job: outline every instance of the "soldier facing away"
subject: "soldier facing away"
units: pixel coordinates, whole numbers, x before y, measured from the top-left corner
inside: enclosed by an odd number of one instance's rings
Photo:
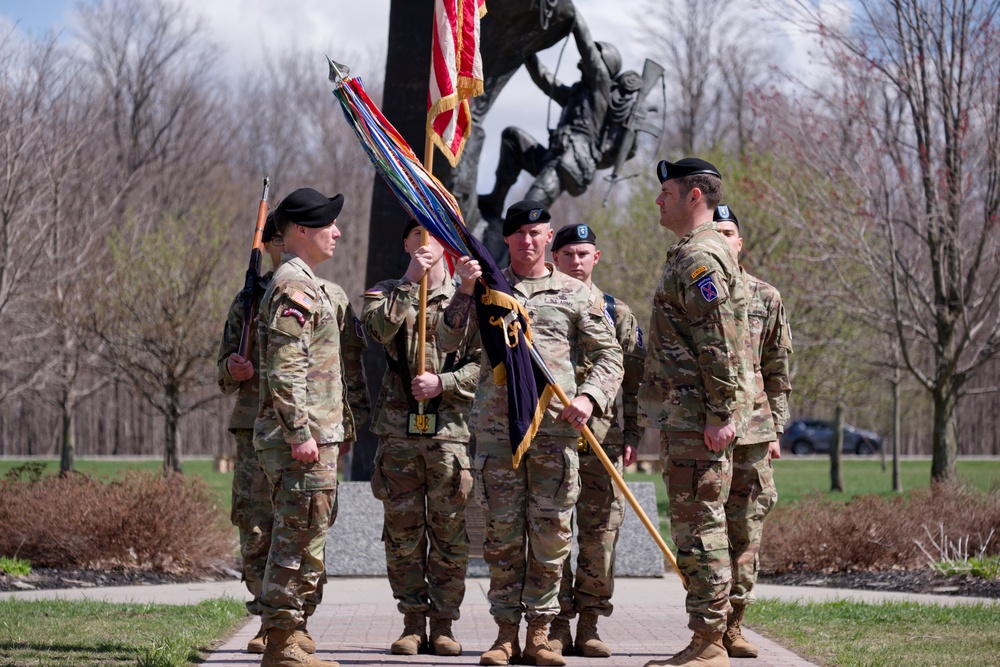
[[[567,655],[572,650],[585,657],[610,657],[611,649],[597,634],[599,616],[609,616],[613,610],[615,548],[625,513],[625,499],[603,465],[583,439],[578,446],[580,464],[581,492],[576,504],[577,537],[579,552],[575,575],[568,561],[564,566],[559,596],[560,612],[550,626],[549,645]],[[599,290],[592,282],[592,273],[601,256],[595,232],[587,225],[570,224],[561,228],[555,235],[552,247],[553,261],[561,273],[574,277],[593,289],[603,302],[605,316],[614,323],[616,337],[623,350],[624,374],[622,385],[623,428],[619,423],[617,405],[612,402],[610,411],[601,417],[593,417],[588,425],[619,472],[635,461],[639,432],[637,422],[637,393],[642,376],[645,355],[642,332],[631,310],[624,302]],[[570,620],[579,613],[575,646],[572,640]],[[580,359],[577,367],[582,371],[587,368],[586,359]]]
[[[725,508],[731,486],[733,442],[746,435],[752,410],[753,388],[749,351],[746,295],[738,265],[712,217],[722,195],[722,177],[712,164],[696,158],[685,158],[675,163],[661,161],[656,167],[662,190],[657,198],[661,224],[681,239],[668,251],[663,273],[654,296],[644,376],[639,395],[640,424],[660,430],[661,457],[670,508],[671,533],[677,549],[677,563],[687,583],[686,606],[693,637],[689,645],[667,661],[648,661],[647,666],[729,667],[729,659],[722,642],[730,610],[729,596],[732,574]]]
[[[505,386],[498,385],[488,358],[483,354],[479,384],[471,417],[477,449],[473,466],[475,496],[487,516],[484,556],[490,570],[489,608],[499,628],[496,641],[480,658],[481,665],[506,665],[521,658],[518,635],[522,615],[529,621],[523,659],[530,665],[564,665],[566,660],[547,643],[547,626],[559,611],[558,593],[562,567],[570,551],[572,509],[580,493],[579,462],[576,445],[579,432],[593,414],[602,415],[609,411],[622,379],[622,354],[598,295],[579,281],[556,272],[545,260],[545,248],[552,241],[551,216],[540,202],[528,200],[511,205],[506,214],[503,231],[512,262],[503,272],[516,299],[523,305],[532,322],[533,344],[567,394],[573,397],[569,406],[561,406],[555,399],[547,407],[535,436],[517,469],[513,469]],[[477,319],[470,317],[474,280],[481,274],[477,262],[462,257],[456,265],[463,284],[444,315],[442,339],[446,349],[478,331]],[[587,369],[577,368],[577,358],[586,358]]]
[[[731,491],[725,506],[733,574],[729,599],[732,607],[722,643],[731,657],[753,658],[758,656],[758,648],[742,635],[741,626],[746,606],[755,603],[754,586],[757,578],[760,545],[764,520],[776,502],[778,496],[773,477],[772,459],[780,458],[779,438],[788,419],[788,395],[791,390],[788,361],[791,350],[790,332],[780,294],[776,288],[748,273],[741,265],[740,272],[745,282],[748,299],[749,338],[756,388],[751,421],[746,435],[734,449]],[[727,241],[735,257],[739,259],[743,244],[738,218],[729,206],[716,206],[714,217],[719,231]]]
[[[468,418],[479,376],[479,337],[446,354],[436,340],[437,325],[456,289],[445,265],[442,246],[431,237],[427,246],[421,246],[421,228],[414,219],[404,227],[403,242],[411,261],[403,278],[384,281],[365,292],[362,319],[367,333],[385,347],[387,367],[370,431],[380,436],[371,482],[372,492],[384,505],[383,535],[389,581],[400,612],[404,614],[404,633],[391,645],[392,654],[415,655],[427,641],[426,620],[430,617],[430,641],[435,655],[460,655],[462,648],[451,633],[452,620],[457,620],[464,595],[469,544],[464,513],[472,486],[468,450],[469,437]],[[422,374],[418,372],[418,329],[419,281],[426,272],[428,283],[425,350],[426,366]]]
[[[346,294],[336,285],[317,279],[315,267],[333,255],[340,232],[335,223],[344,203],[342,194],[329,198],[307,187],[290,193],[275,210],[275,223],[285,242],[285,252],[261,303],[258,325],[258,344],[261,356],[260,383],[260,408],[255,424],[254,445],[269,482],[274,514],[271,543],[260,598],[266,646],[261,667],[337,667],[338,663],[318,660],[302,650],[297,640],[306,617],[305,607],[312,596],[318,599],[325,576],[324,552],[327,532],[336,508],[337,458],[347,431],[345,421],[353,432],[351,408],[344,405],[343,340],[353,334],[360,336],[360,324],[354,320]]]

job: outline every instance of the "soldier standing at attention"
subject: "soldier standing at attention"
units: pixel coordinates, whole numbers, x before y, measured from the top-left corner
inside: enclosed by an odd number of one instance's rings
[[[550,625],[549,644],[566,655],[575,648],[577,654],[587,657],[610,657],[611,649],[600,638],[597,632],[598,617],[612,614],[613,604],[615,548],[625,512],[625,500],[603,465],[584,440],[579,447],[581,492],[576,504],[577,539],[580,547],[575,577],[568,561],[564,566],[559,596],[560,612]],[[624,429],[619,425],[616,403],[612,401],[610,411],[602,417],[592,417],[589,426],[620,473],[635,461],[639,432],[637,424],[637,393],[642,376],[645,354],[641,330],[632,312],[624,302],[601,291],[592,283],[592,273],[601,256],[596,246],[596,233],[587,225],[566,225],[556,232],[552,246],[553,261],[560,272],[579,280],[595,291],[603,302],[605,315],[614,323],[616,337],[623,350],[624,370],[622,397]],[[575,647],[572,641],[569,621],[579,612]],[[587,368],[586,359],[580,359],[577,368],[582,371]]]
[[[780,457],[779,437],[788,418],[788,395],[791,391],[788,356],[791,352],[790,332],[780,294],[776,288],[749,274],[740,265],[740,272],[746,284],[751,351],[756,384],[752,418],[746,435],[734,449],[731,491],[725,506],[733,574],[729,599],[732,607],[722,643],[731,657],[752,658],[758,656],[758,648],[742,636],[741,628],[745,607],[756,600],[753,588],[757,577],[763,522],[777,500],[771,460]],[[737,217],[730,207],[720,205],[715,208],[714,219],[738,261],[743,244]]]
[[[266,646],[261,667],[336,667],[339,663],[317,660],[301,649],[297,639],[305,620],[307,600],[318,595],[325,575],[324,554],[327,531],[335,511],[338,453],[345,436],[345,422],[351,423],[350,407],[345,409],[341,340],[354,326],[343,289],[317,278],[314,267],[332,256],[341,233],[335,223],[344,203],[342,194],[329,199],[313,189],[303,188],[290,193],[275,210],[275,223],[285,242],[285,253],[262,300],[257,329],[261,363],[260,383],[261,405],[255,424],[254,444],[269,481],[274,514],[271,542],[260,599]]]
[[[220,346],[218,368],[218,383],[224,394],[238,392],[229,427],[237,443],[237,453],[232,486],[232,503],[231,522],[239,528],[243,579],[254,598],[247,602],[248,611],[256,616],[261,614],[259,598],[270,545],[273,514],[268,480],[253,447],[253,427],[259,408],[259,381],[255,376],[259,367],[259,346],[253,345],[253,361],[244,360],[238,353],[243,320],[242,292],[236,296],[230,309]],[[343,363],[348,403],[354,406],[353,415],[362,423],[369,412],[362,361],[365,342],[359,324],[348,302],[346,320],[356,325],[346,332],[343,349]],[[272,267],[278,267],[284,244],[282,236],[277,233],[273,211],[268,214],[262,235],[265,253],[270,257]],[[247,652],[261,654],[265,649],[265,632],[263,626],[248,644]],[[296,639],[302,649],[314,654],[316,647],[304,623]],[[345,419],[345,443],[355,439],[353,419]],[[306,603],[304,608],[306,619],[313,614],[319,601],[314,595]],[[261,276],[259,298],[267,288],[273,275],[273,271]]]
[[[562,566],[570,552],[572,509],[580,493],[577,437],[593,414],[602,415],[609,411],[622,379],[622,354],[598,294],[579,281],[559,273],[545,261],[545,249],[553,237],[548,210],[539,202],[527,199],[509,207],[502,227],[512,264],[502,272],[530,317],[534,346],[571,399],[570,406],[561,406],[557,400],[550,401],[537,431],[518,468],[513,468],[507,409],[507,387],[497,384],[487,356],[483,353],[480,378],[472,414],[472,427],[478,441],[474,464],[475,494],[487,517],[484,556],[490,571],[489,603],[499,628],[496,642],[480,657],[480,665],[505,665],[520,658],[518,632],[522,615],[529,621],[523,660],[528,664],[564,665],[566,660],[547,643],[547,626],[559,611],[558,595]],[[474,280],[480,275],[478,263],[463,257],[456,264],[463,283],[443,318],[445,349],[479,327],[471,313]],[[586,360],[586,369],[577,366],[578,358]]]
[[[662,276],[654,296],[645,369],[639,396],[640,424],[660,430],[661,456],[670,509],[671,534],[677,549],[677,562],[687,584],[686,606],[694,635],[689,645],[667,661],[649,661],[646,666],[728,667],[730,661],[722,642],[730,609],[729,596],[732,575],[725,510],[730,488],[734,441],[745,436],[751,415],[753,394],[745,290],[735,259],[713,220],[713,212],[722,195],[721,175],[712,164],[696,158],[685,158],[675,163],[661,161],[656,167],[662,190],[656,200],[660,213],[660,225],[675,233],[680,239],[668,252]]]
[[[415,655],[427,641],[426,624],[430,616],[430,639],[435,655],[460,655],[462,648],[451,633],[452,620],[457,620],[464,595],[469,546],[464,513],[472,486],[468,450],[468,417],[479,376],[479,338],[445,355],[435,340],[438,322],[456,290],[447,269],[441,245],[432,237],[427,246],[420,246],[422,228],[412,219],[404,228],[402,244],[412,259],[403,278],[381,282],[365,293],[362,320],[369,335],[385,347],[387,367],[370,431],[380,436],[371,482],[373,494],[384,503],[384,540],[389,581],[400,612],[404,614],[404,633],[391,645],[392,654]],[[425,354],[426,370],[418,374],[418,332],[419,281],[426,272],[428,281]]]

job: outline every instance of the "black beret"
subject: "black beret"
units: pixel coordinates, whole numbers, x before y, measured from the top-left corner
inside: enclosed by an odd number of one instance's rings
[[[551,221],[551,216],[544,204],[535,200],[523,200],[511,205],[508,209],[504,219],[502,232],[504,237],[508,237],[523,225]]]
[[[708,174],[713,175],[721,179],[721,175],[714,165],[698,158],[688,158],[679,159],[675,164],[662,159],[657,165],[656,170],[657,176],[661,184],[665,181],[697,174]]]
[[[267,215],[265,224],[262,233],[262,243],[269,243],[277,233],[277,229],[274,217],[275,215],[274,211],[270,211]]]
[[[343,194],[338,194],[331,198],[328,198],[312,188],[300,188],[287,195],[280,203],[275,212],[275,222],[293,223],[312,228],[320,228],[328,226],[334,222],[342,210],[344,199]]]
[[[414,228],[420,226],[420,223],[416,220],[412,218],[409,218],[406,223],[403,229],[401,238],[404,240],[407,238]]]
[[[739,230],[739,222],[736,215],[728,205],[718,205],[715,209],[712,220],[716,222],[727,221],[733,222]]]
[[[567,245],[576,244],[589,244],[596,245],[596,235],[588,225],[584,224],[564,226],[555,233],[551,249],[553,254],[562,247]]]

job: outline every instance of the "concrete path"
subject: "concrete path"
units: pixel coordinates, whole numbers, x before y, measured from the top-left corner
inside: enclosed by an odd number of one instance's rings
[[[464,655],[452,658],[423,655],[409,657],[388,655],[388,646],[400,633],[403,618],[397,611],[386,579],[371,578],[335,578],[326,587],[325,600],[310,623],[310,631],[320,646],[319,656],[349,665],[475,665],[480,652],[489,647],[497,631],[489,615],[486,597],[488,579],[470,579],[461,618],[455,625],[456,637],[464,644]],[[616,655],[604,661],[569,656],[569,667],[637,667],[652,659],[666,657],[683,648],[690,638],[683,603],[683,590],[676,576],[659,579],[618,579],[615,592],[615,614],[600,622],[601,637],[610,643]],[[30,591],[0,595],[0,600],[10,595],[19,599],[93,599],[117,602],[147,602],[185,604],[225,595],[245,600],[246,590],[238,581],[197,584]],[[758,597],[813,602],[842,599],[876,602],[888,600],[909,600],[932,604],[953,605],[979,602],[999,603],[991,599],[800,587],[758,585]],[[246,644],[259,627],[253,619],[208,657],[205,664],[221,667],[258,667],[261,658],[244,653]],[[755,660],[732,660],[733,667],[807,667],[812,664],[750,630],[746,634],[761,647],[761,656]]]

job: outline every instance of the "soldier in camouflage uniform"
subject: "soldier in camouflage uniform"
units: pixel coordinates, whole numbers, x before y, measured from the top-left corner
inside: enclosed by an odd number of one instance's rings
[[[566,654],[574,649],[569,620],[579,613],[575,652],[586,657],[610,657],[611,649],[598,637],[597,618],[612,614],[611,599],[614,587],[615,546],[625,513],[625,498],[600,461],[583,439],[579,447],[581,492],[576,504],[577,537],[579,550],[575,580],[569,562],[564,567],[559,596],[560,612],[550,627],[549,644]],[[610,413],[591,419],[589,426],[620,474],[635,461],[639,432],[637,422],[637,393],[642,376],[645,354],[641,329],[630,309],[623,301],[602,292],[592,282],[592,273],[601,256],[596,246],[596,233],[587,225],[566,225],[556,233],[552,246],[553,261],[560,272],[580,280],[598,293],[604,304],[605,313],[614,323],[616,337],[623,350],[624,372],[622,399],[624,429],[619,425],[617,405],[612,401]],[[589,367],[585,359],[579,359],[577,368],[583,371]]]
[[[712,164],[696,158],[686,158],[674,163],[662,161],[658,164],[660,224],[681,238],[668,252],[664,270],[654,298],[644,376],[639,395],[640,424],[660,430],[661,455],[670,508],[671,532],[677,551],[677,561],[687,585],[686,606],[694,636],[687,647],[667,661],[650,661],[646,667],[659,665],[713,667],[729,667],[729,658],[721,641],[730,611],[729,596],[732,574],[724,506],[731,490],[733,442],[745,436],[753,407],[752,366],[749,359],[747,303],[744,285],[734,256],[711,218],[722,195],[722,177]]]
[[[472,485],[468,451],[469,430],[467,421],[479,376],[480,347],[477,339],[449,354],[443,353],[436,341],[437,324],[456,289],[445,265],[442,246],[431,237],[427,246],[420,246],[422,228],[412,219],[403,230],[404,247],[412,259],[403,278],[384,281],[365,292],[362,318],[367,334],[385,347],[387,367],[370,431],[380,436],[371,482],[373,493],[384,504],[384,539],[389,582],[404,618],[404,632],[391,647],[392,654],[415,655],[427,641],[426,624],[430,617],[432,647],[436,655],[460,655],[461,646],[452,635],[451,622],[459,618],[459,609],[464,596],[469,544],[464,514]],[[419,281],[426,271],[428,282],[424,373],[418,373],[418,332]],[[425,426],[416,422],[421,407],[427,418]]]
[[[722,642],[731,657],[757,657],[759,650],[742,635],[741,628],[745,607],[755,602],[753,588],[757,577],[763,521],[777,500],[771,459],[780,457],[779,437],[788,418],[788,395],[790,391],[788,356],[791,351],[791,339],[784,308],[778,290],[748,273],[740,266],[748,297],[749,339],[756,383],[752,419],[747,433],[734,449],[733,474],[730,495],[725,505],[733,574],[730,602],[733,607]],[[738,260],[743,245],[738,218],[729,206],[716,206],[714,218],[720,231]]]
[[[237,444],[232,491],[231,522],[238,528],[242,563],[242,578],[253,598],[245,604],[251,614],[260,616],[259,597],[270,544],[272,519],[273,515],[267,478],[257,458],[253,445],[253,428],[259,406],[259,384],[254,377],[259,364],[258,347],[252,346],[252,360],[246,360],[238,354],[243,324],[243,291],[234,298],[230,307],[218,355],[218,384],[223,393],[238,395],[228,426]],[[277,234],[272,212],[267,217],[262,236],[265,253],[271,258],[272,268],[278,265],[283,242],[281,235]],[[264,653],[264,630],[262,626],[248,645],[248,653]],[[269,272],[260,279],[261,287],[266,289],[273,272]]]
[[[487,517],[484,556],[490,570],[490,610],[499,627],[497,641],[480,658],[481,665],[504,665],[519,658],[518,629],[523,614],[529,622],[524,657],[527,664],[564,665],[566,660],[547,643],[547,626],[559,610],[558,593],[562,567],[570,551],[572,509],[580,493],[577,437],[591,416],[608,413],[622,379],[622,354],[598,294],[579,281],[557,272],[545,260],[545,249],[553,237],[548,210],[538,201],[526,200],[513,205],[507,210],[503,233],[511,255],[511,266],[502,272],[531,319],[533,344],[567,394],[574,397],[568,407],[551,400],[519,468],[513,469],[505,386],[497,384],[487,356],[483,354],[479,383],[472,413],[472,427],[478,441],[474,464],[475,494]],[[479,326],[470,316],[474,281],[480,274],[477,263],[464,258],[456,264],[463,281],[443,320],[442,344],[447,350]],[[590,365],[586,372],[576,366],[578,354]]]
[[[335,223],[343,204],[342,194],[329,199],[314,190],[303,187],[287,196],[275,210],[275,221],[287,249],[262,299],[258,321],[258,344],[261,356],[260,409],[255,424],[254,445],[269,481],[274,516],[270,548],[260,598],[267,643],[261,667],[328,667],[337,663],[317,660],[300,648],[299,641],[309,598],[318,598],[325,575],[324,554],[327,531],[335,511],[338,454],[345,437],[345,422],[353,432],[351,408],[344,405],[346,381],[342,362],[344,341],[351,336],[364,337],[342,289],[317,278],[313,269],[333,254],[340,232]]]

